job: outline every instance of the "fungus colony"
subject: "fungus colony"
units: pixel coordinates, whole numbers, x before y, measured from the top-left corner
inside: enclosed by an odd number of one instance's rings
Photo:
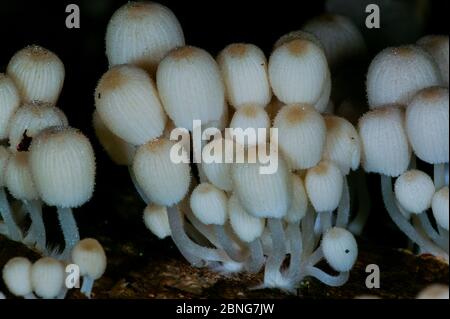
[[[410,45],[386,48],[373,59],[368,70],[366,86],[369,110],[355,122],[364,107],[342,98],[331,99],[342,94],[333,82],[334,74],[345,61],[364,57],[367,53],[363,37],[356,26],[344,16],[327,14],[308,21],[303,29],[281,36],[268,59],[256,45],[244,43],[229,44],[219,53],[216,59],[203,49],[186,44],[182,28],[173,13],[163,5],[151,2],[130,2],[118,9],[111,18],[106,30],[106,53],[110,68],[102,76],[95,91],[95,109],[92,120],[98,139],[114,163],[128,167],[131,179],[146,205],[142,218],[148,229],[159,238],[171,237],[185,259],[195,267],[207,267],[224,273],[265,271],[263,282],[256,288],[271,287],[293,292],[305,277],[313,277],[331,287],[345,284],[359,253],[355,236],[362,232],[368,213],[368,195],[364,172],[380,174],[383,199],[391,220],[418,246],[418,253],[431,253],[448,261],[448,171],[449,151],[448,36],[427,36]],[[0,208],[3,220],[1,229],[9,238],[33,245],[47,255],[44,223],[41,218],[43,205],[56,206],[65,240],[65,250],[55,258],[45,257],[33,264],[22,257],[13,258],[3,269],[3,278],[11,292],[16,296],[51,298],[63,296],[63,263],[79,264],[84,279],[82,290],[89,296],[93,284],[104,272],[106,259],[100,244],[92,238],[80,241],[72,210],[90,199],[94,187],[95,161],[90,143],[82,133],[68,126],[68,120],[55,105],[63,84],[64,66],[57,56],[42,47],[32,46],[19,51],[10,61],[6,73],[0,76],[0,138],[6,141],[0,148]],[[200,132],[213,131],[191,155],[190,140],[181,143],[172,137],[181,132],[193,139],[196,131],[195,121],[201,121]],[[26,234],[10,204],[9,199],[21,202],[32,223]],[[260,173],[266,162],[257,155],[268,148],[273,150],[266,159],[277,161],[277,169],[269,174]],[[222,134],[227,127],[238,129],[266,129],[265,134],[250,136]],[[189,162],[191,157],[201,156],[210,151],[211,161]],[[324,259],[335,272],[329,273],[317,266]],[[434,167],[434,177],[416,167],[420,161],[420,167]],[[174,148],[185,161],[173,161]],[[235,161],[239,149],[244,152],[243,161]],[[43,283],[39,281],[48,275],[53,280]]]

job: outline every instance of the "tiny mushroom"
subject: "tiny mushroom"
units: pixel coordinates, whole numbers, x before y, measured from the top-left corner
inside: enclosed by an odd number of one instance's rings
[[[33,291],[31,283],[31,270],[32,264],[27,258],[21,257],[14,257],[7,262],[3,268],[2,274],[4,282],[8,289],[13,295],[21,297],[28,299],[34,299]]]
[[[30,275],[31,277],[31,285],[36,295],[42,298],[47,299],[54,299],[60,296],[60,295],[64,289],[64,284],[66,276],[65,269],[63,265],[60,261],[50,257],[43,257],[35,262],[31,267]]]

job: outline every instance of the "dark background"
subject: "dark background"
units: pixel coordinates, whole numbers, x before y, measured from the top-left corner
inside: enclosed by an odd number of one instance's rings
[[[125,206],[118,214],[113,199],[127,192],[131,196],[135,196],[126,168],[114,166],[101,149],[95,139],[91,125],[91,115],[94,109],[93,93],[98,80],[107,69],[107,61],[104,52],[104,37],[108,20],[116,9],[126,2],[117,0],[55,1],[12,1],[0,0],[0,72],[4,72],[9,59],[18,50],[30,44],[38,44],[49,49],[57,54],[65,64],[66,76],[64,87],[58,105],[67,115],[72,126],[79,128],[89,136],[96,149],[98,168],[97,186],[93,200],[76,213],[82,237],[95,235],[96,229],[106,231],[113,236],[119,238],[126,236],[135,229],[144,227],[140,217],[141,211],[133,206]],[[167,1],[159,0],[174,12],[183,27],[187,44],[199,46],[209,51],[214,55],[228,44],[234,42],[249,42],[260,46],[268,56],[274,42],[282,35],[290,31],[299,29],[306,20],[324,11],[323,1],[189,1]],[[379,244],[388,244],[400,248],[405,240],[398,230],[391,226],[380,204],[378,178],[372,175],[369,180],[370,191],[374,203],[368,231],[366,235]],[[431,1],[424,33],[448,34],[448,24],[449,1]],[[81,29],[66,29],[65,24],[66,15],[65,8],[70,2],[80,5],[81,15]],[[379,48],[379,42],[392,42],[388,35],[373,31],[367,31],[374,44],[369,44],[372,56]],[[404,21],[398,21],[398,28],[404,27]]]

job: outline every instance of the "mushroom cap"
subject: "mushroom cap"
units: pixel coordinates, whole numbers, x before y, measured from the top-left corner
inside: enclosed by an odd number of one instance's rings
[[[419,214],[430,208],[433,196],[435,192],[435,187],[431,178],[425,173],[415,169],[413,169],[405,172],[396,179],[394,188],[396,197],[401,206],[411,213]]]
[[[191,178],[189,163],[185,162],[175,163],[171,158],[171,149],[176,143],[165,138],[159,138],[140,146],[135,155],[133,162],[133,170],[138,183],[147,197],[155,204],[169,207],[180,202],[184,198],[188,191]],[[188,160],[187,152],[182,148],[183,157]]]
[[[40,297],[47,299],[52,299],[58,296],[62,289],[66,277],[65,270],[63,264],[59,261],[53,258],[47,257],[43,257],[35,262],[31,267],[31,284],[35,293]]]
[[[4,282],[8,289],[13,295],[22,297],[31,293],[32,292],[31,279],[31,269],[32,265],[30,261],[26,258],[22,257],[14,257],[7,262],[3,268],[2,274]]]
[[[10,158],[10,153],[7,148],[1,145],[0,146],[0,188],[5,186],[5,178],[6,167],[8,162],[9,156]]]
[[[377,108],[389,104],[408,104],[412,97],[421,89],[432,86],[440,85],[442,81],[440,73],[431,56],[418,46],[408,45],[409,46],[393,47],[386,48],[377,55],[370,64],[367,76],[367,88],[368,102],[371,109]]]
[[[204,155],[201,165],[202,169],[210,183],[219,188],[225,191],[232,191],[231,169],[234,153],[234,144],[232,140],[220,137],[214,139],[205,146],[202,151],[203,155],[208,154],[207,159]]]
[[[242,43],[235,43],[229,45],[220,52],[217,59],[224,81],[226,92],[226,96],[229,103],[237,109],[244,105],[249,104],[264,108],[270,102],[272,94],[267,71],[267,61],[265,56],[261,49],[252,44]]]
[[[183,127],[191,131],[193,128],[193,120],[201,120],[202,124],[206,125],[211,122],[220,121],[224,111],[225,91],[219,68],[216,62],[209,53],[202,49],[190,46],[186,46],[172,50],[161,62],[158,67],[157,74],[157,85],[161,100],[165,110],[176,126]]]
[[[443,84],[448,87],[449,85],[449,35],[428,35],[419,39],[416,43],[420,46],[431,55],[439,68],[443,80]]]
[[[277,47],[272,53],[269,59],[269,65],[268,70],[270,82],[274,93],[278,99],[286,104],[299,103],[304,103],[315,104],[319,98],[325,85],[328,72],[328,64],[324,53],[321,48],[311,41],[304,39],[294,39]]]
[[[9,131],[9,141],[11,149],[14,152],[18,150],[25,136],[29,138],[33,138],[44,129],[53,126],[67,126],[68,122],[67,118],[63,112],[58,108],[48,103],[34,101],[30,103],[27,103],[18,108],[16,112],[10,120]]]
[[[332,84],[331,75],[330,71],[328,71],[324,86],[319,97],[319,98],[314,105],[314,107],[318,112],[323,113],[333,113],[334,104],[333,103],[330,99],[332,88]]]
[[[326,139],[326,126],[323,118],[311,105],[303,104],[293,104],[282,107],[274,120],[273,127],[278,129],[278,144],[288,164],[291,169],[307,169],[316,165],[321,159]]]
[[[160,239],[163,239],[171,235],[171,231],[168,219],[168,216],[166,207],[157,205],[150,204],[146,206],[143,215],[143,219],[146,226],[152,233]]]
[[[185,42],[182,27],[176,17],[170,9],[158,3],[146,1],[134,2],[134,1],[126,4],[119,8],[112,16],[108,24],[106,34],[106,53],[110,66],[125,64],[134,64],[145,69],[151,73],[155,72],[158,64],[167,53],[174,48],[184,45]]]
[[[8,160],[4,175],[5,184],[9,191],[12,196],[18,200],[27,201],[35,200],[39,198],[39,195],[32,177],[31,168],[29,162],[29,152],[19,152],[15,153],[12,153]]]
[[[97,137],[101,145],[111,159],[115,164],[120,165],[126,166],[131,165],[136,149],[134,145],[127,142],[113,133],[111,131],[104,123],[100,117],[96,109],[93,113],[93,126]]]
[[[406,131],[412,147],[417,157],[426,162],[433,164],[445,163],[449,161],[449,93],[448,88],[438,87],[431,87],[420,91],[413,97],[406,110]]]
[[[104,273],[106,268],[107,262],[106,256],[103,248],[99,242],[95,239],[90,238],[86,238],[78,242],[72,250],[71,256],[73,261],[79,268],[81,276],[89,276],[91,279],[96,280],[100,278]]]
[[[373,110],[368,112],[361,117],[358,124],[358,132],[361,140],[362,150],[362,162],[364,169],[368,172],[372,172],[389,176],[394,177],[398,176],[407,170],[410,161],[411,153],[411,149],[409,145],[404,124],[405,117],[403,107],[393,105]]]
[[[249,243],[253,241],[261,236],[264,230],[265,226],[265,219],[256,217],[250,214],[243,208],[236,195],[232,195],[228,201],[228,212],[230,223],[232,229],[239,239],[247,243]]]
[[[449,229],[449,189],[447,185],[439,190],[435,193],[432,199],[432,208],[433,214],[437,222],[440,226],[448,231]]]
[[[321,161],[318,165],[308,170],[305,177],[305,186],[308,197],[315,210],[318,212],[329,212],[333,211],[338,207],[343,191],[343,183],[344,181],[342,173],[337,165],[329,161]]]
[[[229,128],[233,128],[236,133],[234,136],[236,142],[245,146],[254,146],[261,143],[266,143],[270,126],[270,119],[267,113],[264,109],[253,104],[247,104],[237,109],[233,116],[229,125]],[[235,129],[242,129],[242,131]],[[258,130],[263,129],[265,130]]]
[[[324,117],[327,130],[326,141],[323,154],[323,159],[331,161],[338,165],[344,175],[349,174],[350,170],[355,170],[359,167],[361,156],[361,142],[358,133],[353,125],[345,119],[341,117],[330,115]]]
[[[38,45],[31,45],[19,50],[11,59],[7,67],[7,73],[12,78],[18,89],[23,102],[41,101],[55,104],[59,96],[64,83],[65,71],[63,63],[56,54]]]
[[[0,140],[6,139],[8,136],[9,122],[11,118],[19,106],[20,104],[20,97],[19,92],[16,86],[10,77],[4,73],[0,73]]]
[[[224,191],[209,183],[201,183],[195,187],[190,197],[190,206],[194,215],[205,225],[224,225],[227,219],[227,203],[228,199]]]
[[[326,232],[322,238],[321,247],[326,260],[333,269],[339,272],[346,272],[351,270],[357,258],[358,252],[357,242],[351,233],[343,228],[333,227]]]
[[[95,181],[95,156],[91,145],[87,137],[82,134],[79,130],[68,127],[50,127],[40,132],[33,140],[30,149],[30,155],[29,160],[34,181],[40,196],[47,205],[60,207],[71,208],[81,206],[90,199],[93,193]]]
[[[155,84],[148,74],[143,70],[137,67],[129,65],[120,65],[112,68],[103,75],[98,84],[95,93],[95,100],[96,108],[101,118],[107,127],[115,134],[129,143],[136,145],[141,145],[161,135],[166,124],[167,117],[164,111],[157,92]]]
[[[291,177],[292,183],[292,196],[291,205],[284,219],[289,223],[297,223],[301,221],[306,214],[308,206],[308,197],[304,185],[303,181],[299,175],[292,173]]]
[[[232,168],[231,173],[233,185],[233,189],[244,209],[253,216],[261,218],[281,218],[285,216],[291,204],[291,188],[290,173],[284,160],[277,152],[271,152],[268,157],[268,162],[277,161],[277,169],[270,174],[264,174],[261,169],[266,165],[261,162],[261,158],[257,156],[259,148],[254,147],[248,149],[246,153],[246,157],[242,163],[237,162],[232,164]]]
[[[416,299],[444,299],[448,300],[449,298],[449,287],[448,285],[436,284],[431,284],[421,291],[419,293]]]
[[[324,48],[322,44],[318,38],[313,34],[304,30],[296,30],[287,33],[283,35],[276,41],[274,45],[274,49],[278,48],[278,47],[287,43],[293,40],[297,40],[298,39],[310,41],[323,50],[324,50]]]

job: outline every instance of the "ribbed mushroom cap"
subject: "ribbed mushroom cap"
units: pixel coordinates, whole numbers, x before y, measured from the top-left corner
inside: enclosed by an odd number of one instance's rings
[[[20,105],[20,97],[19,92],[14,83],[8,75],[0,73],[0,140],[7,138],[8,134],[9,122],[14,113]]]
[[[329,115],[324,117],[327,130],[326,141],[323,154],[323,159],[331,161],[338,165],[344,175],[349,174],[350,170],[355,170],[359,167],[361,155],[361,142],[358,133],[353,125],[345,119],[337,116]]]
[[[289,166],[293,169],[306,169],[314,166],[320,161],[325,143],[326,137],[326,128],[325,123],[322,117],[312,106],[304,104],[295,104],[284,106],[278,113],[274,120],[273,127],[278,129],[278,143],[281,150],[286,159]]]
[[[401,206],[411,213],[418,214],[423,212],[430,208],[433,196],[435,192],[435,187],[431,178],[425,173],[418,170],[414,169],[405,172],[396,179],[395,184],[395,195]]]
[[[224,191],[223,191],[209,183],[200,183],[193,191],[190,197],[190,206],[195,216],[205,225],[224,225],[227,219],[227,203],[228,199]]]
[[[34,181],[40,196],[47,205],[61,207],[77,207],[82,205],[90,199],[93,193],[95,181],[95,156],[91,145],[88,139],[79,130],[68,127],[51,127],[44,130],[34,138],[30,148],[30,155],[29,160]]]
[[[228,213],[231,227],[240,240],[249,243],[253,241],[261,236],[264,230],[265,226],[265,219],[256,217],[250,214],[243,208],[236,195],[232,195],[228,201]]]
[[[291,41],[300,39],[301,40],[306,40],[311,42],[323,50],[324,50],[324,48],[322,44],[316,36],[309,32],[302,30],[296,30],[287,33],[283,35],[276,41],[274,45],[274,49]]]
[[[193,128],[193,120],[201,120],[203,125],[219,120],[223,114],[223,109],[225,97],[225,91],[218,65],[208,52],[202,49],[189,46],[185,46],[171,51],[161,62],[158,67],[157,74],[157,87],[165,110],[176,126],[183,127],[191,131]]]
[[[409,45],[409,46],[394,47],[386,48],[377,55],[370,64],[367,76],[367,92],[369,105],[371,109],[382,107],[387,104],[401,104],[406,105],[417,92],[424,88],[432,86],[440,85],[442,81],[440,73],[436,65],[431,56],[418,46]]]
[[[95,92],[95,98],[96,108],[105,125],[115,134],[131,144],[140,145],[161,135],[165,127],[167,118],[162,107],[154,82],[145,71],[134,66],[126,65],[122,65],[111,68],[103,75],[99,82]]]
[[[5,178],[4,180],[6,169],[7,163],[10,156],[10,154],[7,148],[1,145],[0,146],[0,188],[5,186]]]
[[[443,80],[443,84],[448,87],[449,83],[449,35],[429,35],[423,37],[416,42],[420,46],[431,55],[438,66]]]
[[[161,239],[171,236],[171,231],[169,223],[168,218],[167,210],[165,206],[160,206],[151,204],[146,206],[143,215],[143,219],[146,226],[154,235]]]
[[[106,34],[106,54],[108,58],[110,66],[125,64],[134,64],[145,69],[151,73],[155,72],[158,64],[167,53],[174,48],[184,45],[184,37],[182,29],[178,20],[171,10],[160,4],[152,2],[139,1],[141,2],[129,2],[118,9],[111,18],[108,24]]]
[[[334,113],[329,108],[334,105],[330,99],[332,87],[332,83],[330,71],[329,72],[328,70],[326,79],[320,95],[319,98],[314,105],[314,107],[318,112],[323,113]]]
[[[405,118],[403,108],[399,106],[386,106],[386,107],[373,110],[363,115],[360,119],[358,125],[358,132],[361,140],[362,150],[362,162],[363,166],[366,171],[394,177],[398,176],[407,170],[410,161],[411,153],[411,149],[408,142],[404,125]]]
[[[281,218],[285,216],[291,204],[291,187],[290,174],[283,158],[276,152],[272,152],[268,157],[270,161],[278,161],[278,168],[271,174],[262,174],[260,168],[269,164],[262,164],[257,155],[259,153],[253,148],[249,148],[244,163],[234,163],[232,166],[232,172],[233,190],[246,211],[256,217],[263,218]]]
[[[13,80],[19,90],[22,102],[40,101],[55,104],[57,101],[63,86],[65,71],[63,63],[56,54],[44,48],[37,45],[31,45],[17,52],[11,59],[7,67],[7,73]]]
[[[27,258],[21,257],[14,257],[7,262],[3,268],[2,274],[4,282],[8,289],[13,295],[22,297],[27,295],[32,292],[31,279],[31,268],[32,264]]]
[[[58,296],[62,289],[66,277],[65,270],[63,264],[59,261],[53,258],[47,257],[43,257],[34,263],[31,268],[31,282],[34,292],[40,297],[48,299],[52,299]]]
[[[104,273],[106,268],[107,262],[106,256],[103,248],[101,244],[95,239],[90,238],[86,238],[78,242],[72,250],[71,256],[72,258],[72,262],[79,266],[81,276],[89,276],[91,279],[96,280],[100,278]]]
[[[284,219],[290,223],[297,223],[301,221],[306,214],[308,206],[308,197],[304,185],[303,181],[299,175],[292,173],[291,177],[292,183],[292,196],[291,205]]]
[[[39,195],[34,183],[29,162],[29,152],[18,152],[12,154],[9,158],[4,174],[5,184],[9,191],[12,196],[17,199],[27,201],[38,199]]]
[[[274,93],[279,100],[287,104],[296,103],[306,103],[315,104],[319,98],[325,84],[328,70],[328,66],[325,55],[321,48],[314,44],[314,42],[303,39],[295,39],[280,46],[273,51],[270,57],[268,70],[270,82]]]
[[[342,272],[350,271],[357,259],[358,251],[357,243],[353,235],[348,231],[342,228],[333,227],[324,234],[321,244],[322,250],[326,260],[331,267],[337,271]]]
[[[270,119],[267,113],[264,109],[253,104],[249,104],[240,107],[234,114],[229,125],[230,128],[243,130],[242,134],[235,134],[235,141],[240,144],[246,146],[254,146],[261,143],[266,143],[270,126]],[[247,129],[248,134],[245,133]],[[263,129],[265,130],[258,130]]]
[[[184,198],[188,191],[191,178],[190,171],[190,167],[188,163],[176,163],[171,160],[171,149],[176,143],[165,138],[159,138],[143,145],[139,147],[133,161],[133,170],[137,181],[145,194],[153,203],[163,206],[171,206],[178,203]],[[182,149],[184,157],[188,159],[186,152]]]
[[[449,189],[447,185],[436,192],[433,197],[432,202],[432,208],[433,214],[438,224],[442,227],[448,231],[449,229]]]
[[[67,126],[68,122],[67,118],[63,112],[59,108],[55,107],[48,103],[36,102],[37,101],[25,104],[20,107],[13,116],[10,121],[9,132],[9,141],[11,149],[13,152],[18,150],[25,136],[28,138],[32,138],[42,131],[44,129],[53,126]]]
[[[422,90],[416,94],[406,109],[406,131],[410,142],[415,154],[422,160],[432,164],[445,163],[449,161],[449,93],[447,88],[439,87],[433,87]]]
[[[229,45],[219,53],[217,60],[223,77],[226,90],[226,96],[229,103],[237,109],[246,104],[252,104],[264,108],[270,101],[272,94],[269,82],[267,70],[267,61],[265,56],[261,49],[252,44],[239,43]]]
[[[110,130],[104,123],[100,117],[97,111],[94,111],[93,116],[93,125],[95,133],[101,145],[113,162],[118,165],[122,165],[127,166],[131,164],[136,150],[136,148],[134,145],[127,142],[110,131]]]
[[[315,210],[318,212],[330,212],[335,210],[338,206],[342,195],[343,187],[343,176],[338,166],[329,161],[321,161],[318,165],[312,168],[308,169],[305,179],[305,186],[308,197]]]
[[[233,141],[229,139],[226,139],[222,138],[215,138],[203,147],[203,154],[208,156],[207,157],[203,157],[201,165],[202,169],[210,183],[219,188],[225,191],[232,191],[231,168],[234,156],[234,145]]]

